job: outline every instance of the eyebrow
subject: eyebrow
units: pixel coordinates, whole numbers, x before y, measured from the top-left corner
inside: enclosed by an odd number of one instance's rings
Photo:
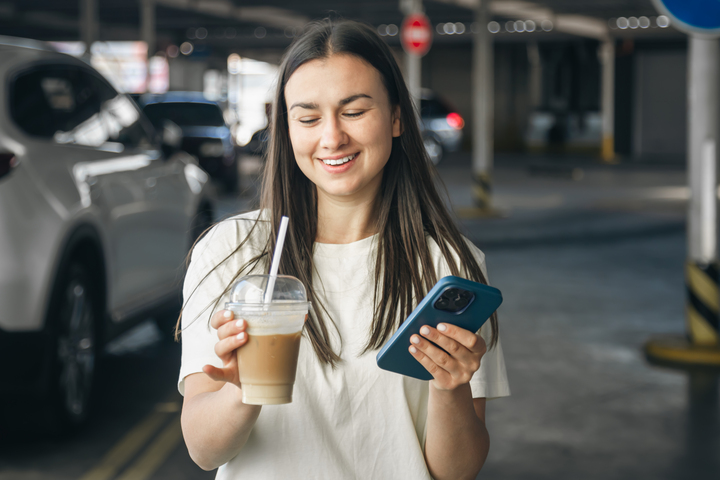
[[[372,97],[366,94],[360,93],[361,94],[356,94],[341,100],[338,102],[340,106],[346,105],[360,98],[365,98],[372,99]],[[291,106],[289,110],[291,110],[297,107],[308,109],[318,109],[319,107],[317,103],[296,102]]]

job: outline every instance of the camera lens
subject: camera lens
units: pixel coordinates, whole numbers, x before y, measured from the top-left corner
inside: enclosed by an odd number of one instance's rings
[[[458,311],[462,309],[469,304],[469,300],[465,298],[461,298],[455,302],[455,306],[457,310]]]
[[[435,307],[442,310],[447,309],[449,305],[449,300],[443,297],[442,297],[435,303]]]
[[[454,298],[459,294],[459,290],[454,288],[449,288],[451,289],[446,290],[444,294],[444,296],[448,297],[449,298]]]
[[[460,298],[465,299],[469,299],[472,295],[472,293],[468,291],[464,290],[460,292]]]

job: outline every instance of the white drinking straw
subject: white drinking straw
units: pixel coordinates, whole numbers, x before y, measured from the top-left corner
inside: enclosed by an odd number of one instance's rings
[[[281,257],[289,219],[287,216],[282,216],[275,248],[271,265],[270,274],[267,287],[264,298],[264,303],[267,304],[271,303],[278,272],[280,259]]]

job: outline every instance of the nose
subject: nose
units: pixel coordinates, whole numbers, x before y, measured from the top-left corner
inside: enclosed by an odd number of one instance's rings
[[[339,119],[335,117],[331,117],[324,123],[320,145],[322,148],[333,151],[338,149],[347,143],[348,137]]]

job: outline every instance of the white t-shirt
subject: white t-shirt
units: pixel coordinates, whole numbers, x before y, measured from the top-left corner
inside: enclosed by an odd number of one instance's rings
[[[216,478],[264,480],[310,479],[317,480],[359,479],[431,480],[423,455],[426,430],[429,383],[382,370],[375,363],[377,350],[358,357],[369,337],[373,311],[374,264],[377,239],[377,235],[349,244],[315,244],[313,260],[316,271],[313,281],[316,291],[337,326],[337,331],[330,325],[333,349],[341,354],[342,362],[334,369],[319,362],[308,339],[302,338],[292,404],[264,406],[246,444],[233,459],[219,468]],[[209,324],[211,313],[224,308],[227,296],[211,311],[214,301],[225,289],[242,266],[261,250],[267,238],[267,223],[261,222],[246,245],[236,254],[230,255],[246,237],[258,211],[225,220],[212,229],[196,247],[185,280],[182,342],[183,350],[178,390],[183,394],[185,376],[202,371],[204,364],[223,366],[213,350],[218,336]],[[470,381],[473,397],[493,398],[510,395],[500,342],[483,357],[480,368]],[[436,245],[431,241],[431,251],[438,278],[451,274]],[[473,253],[484,271],[484,254],[471,244]],[[480,332],[489,343],[490,331],[488,321]],[[226,261],[205,279],[209,271],[229,256]]]

